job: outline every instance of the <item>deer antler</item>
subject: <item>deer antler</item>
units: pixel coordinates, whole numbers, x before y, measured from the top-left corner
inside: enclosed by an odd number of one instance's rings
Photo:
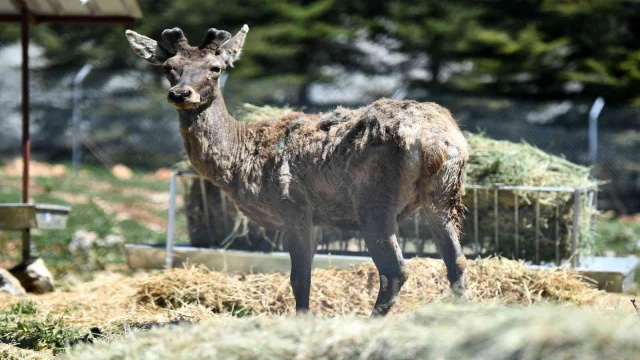
[[[170,49],[175,53],[181,49],[187,46],[187,40],[182,30],[177,27],[172,28],[174,29],[165,29],[162,33],[162,38],[170,45]]]
[[[231,34],[229,32],[222,30],[218,30],[214,28],[210,28],[207,32],[205,37],[202,42],[202,43],[198,48],[202,49],[212,44],[216,49],[220,47],[224,42],[231,38]]]

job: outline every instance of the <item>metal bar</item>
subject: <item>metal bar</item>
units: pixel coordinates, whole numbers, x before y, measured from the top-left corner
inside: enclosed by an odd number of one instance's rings
[[[494,189],[494,207],[495,229],[495,235],[494,233],[495,241],[495,253],[498,254],[499,252],[499,223],[498,218],[499,214],[498,205],[498,189]]]
[[[211,223],[211,219],[209,211],[208,203],[208,199],[206,191],[206,186],[204,178],[200,177],[199,180],[199,184],[201,191],[201,196],[205,219],[205,223],[207,227],[207,231],[210,238],[213,238],[213,235]]]
[[[72,119],[72,164],[73,174],[78,174],[81,158],[80,137],[80,130],[79,126],[81,118],[80,109],[80,105],[83,95],[82,83],[92,69],[93,65],[89,64],[85,64],[79,71],[74,78],[73,85],[73,96]]]
[[[539,251],[540,245],[539,247],[540,237],[540,226],[539,222],[540,218],[540,204],[539,199],[536,199],[535,204],[535,264],[540,264],[539,255]]]
[[[135,19],[131,17],[123,16],[93,16],[55,15],[35,15],[34,17],[36,24],[43,23],[73,24],[131,24]]]
[[[590,110],[589,115],[589,160],[592,166],[596,163],[597,159],[598,130],[598,119],[601,112],[605,104],[604,100],[599,96],[594,102]]]
[[[597,217],[596,218],[597,208],[597,198],[598,194],[597,190],[590,190],[589,193],[589,207],[593,208],[593,212],[590,217],[589,222],[589,228],[591,232],[595,232]]]
[[[21,2],[21,29],[22,63],[22,148],[23,164],[22,199],[22,203],[29,203],[30,195],[30,156],[29,101],[29,35],[28,8]],[[31,237],[30,228],[22,230],[22,257],[24,262],[30,258]]]
[[[580,210],[581,189],[576,189],[574,193],[574,203],[572,227],[572,236],[571,251],[570,256],[572,260],[571,265],[572,267],[576,267],[579,265],[579,261],[577,252],[579,237]]]
[[[559,206],[560,205],[556,204],[555,209],[555,249],[556,265],[559,266],[560,264],[560,253],[559,248],[560,244],[559,229]]]
[[[509,186],[497,185],[493,186],[483,185],[469,184],[464,187],[472,189],[497,190],[509,190],[530,191],[534,191],[541,192],[539,191],[550,192],[563,192],[572,193],[578,188],[570,187],[549,187],[527,186]],[[592,185],[581,189],[593,188],[597,187],[596,185]]]
[[[473,228],[474,233],[473,236],[476,249],[476,253],[478,254],[481,252],[479,240],[479,235],[478,214],[478,204],[477,189],[473,189],[473,207],[474,211],[473,215],[474,229]]]
[[[22,15],[0,15],[0,22],[21,22],[22,17],[20,16]]]
[[[226,194],[220,189],[219,188],[220,194],[221,204],[223,215],[223,223],[224,233],[228,232],[228,210],[226,198]]]
[[[519,255],[519,207],[518,196],[517,192],[514,191],[514,232],[515,254],[515,258],[517,259]]]
[[[177,172],[172,172],[170,180],[170,195],[169,206],[168,223],[167,236],[165,258],[165,266],[168,270],[173,267],[173,248],[174,234],[175,228],[176,196]]]

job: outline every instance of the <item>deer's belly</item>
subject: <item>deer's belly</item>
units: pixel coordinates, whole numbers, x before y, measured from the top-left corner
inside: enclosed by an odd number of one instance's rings
[[[262,227],[274,229],[282,228],[282,222],[280,218],[273,210],[271,204],[256,201],[250,202],[245,202],[235,198],[236,205],[244,215],[257,224]]]

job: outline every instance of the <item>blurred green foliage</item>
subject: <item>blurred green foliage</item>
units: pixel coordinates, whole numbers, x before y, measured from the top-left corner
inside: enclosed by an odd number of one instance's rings
[[[500,0],[484,1],[456,0],[362,1],[317,0],[221,1],[199,0],[138,0],[145,16],[133,24],[130,28],[157,39],[164,28],[180,26],[193,43],[198,43],[208,28],[214,27],[235,32],[246,22],[251,27],[241,65],[233,72],[236,77],[284,77],[301,86],[299,103],[306,104],[309,83],[323,79],[322,66],[339,64],[353,70],[384,72],[395,71],[409,72],[417,66],[429,74],[427,80],[411,84],[420,88],[539,98],[593,97],[603,95],[610,102],[640,104],[640,4],[637,0],[616,1],[600,0]],[[124,26],[45,25],[34,26],[33,40],[45,47],[51,66],[79,65],[89,61],[98,61],[105,67],[140,66],[123,37]],[[393,69],[373,66],[354,43],[354,39],[363,37],[385,44],[407,56],[407,61]],[[18,26],[4,26],[0,42],[14,41],[19,35]]]

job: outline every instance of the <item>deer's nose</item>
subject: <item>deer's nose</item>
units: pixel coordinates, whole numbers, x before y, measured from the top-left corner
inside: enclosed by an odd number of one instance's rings
[[[168,98],[171,102],[178,103],[183,103],[189,100],[189,99],[191,95],[191,90],[187,89],[171,89],[168,94]]]

